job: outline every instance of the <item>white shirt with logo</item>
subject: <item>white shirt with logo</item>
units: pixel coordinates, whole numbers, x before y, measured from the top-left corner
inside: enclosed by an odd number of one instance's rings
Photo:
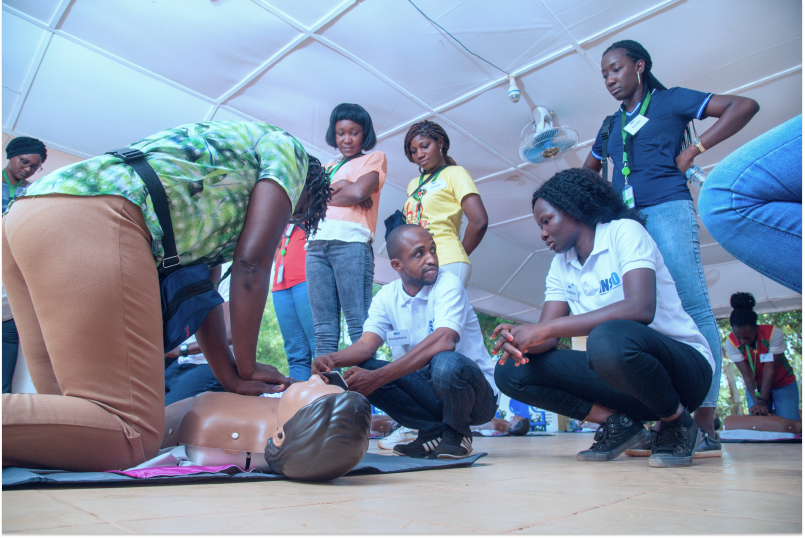
[[[449,328],[460,334],[455,351],[465,356],[477,364],[495,393],[500,394],[494,382],[494,363],[484,345],[479,322],[460,279],[451,273],[440,269],[437,281],[432,285],[423,287],[416,296],[412,297],[405,292],[400,278],[386,285],[373,298],[363,330],[376,334],[389,344],[394,360],[399,359],[437,329],[443,327]]]
[[[566,301],[574,315],[594,311],[624,299],[623,286],[623,275],[632,270],[642,268],[652,269],[656,276],[656,307],[654,319],[649,327],[674,340],[688,344],[700,352],[714,369],[715,363],[707,342],[690,316],[684,311],[674,282],[654,241],[642,225],[630,218],[600,224],[596,226],[593,250],[583,266],[579,262],[575,249],[554,256],[546,281],[545,301]]]

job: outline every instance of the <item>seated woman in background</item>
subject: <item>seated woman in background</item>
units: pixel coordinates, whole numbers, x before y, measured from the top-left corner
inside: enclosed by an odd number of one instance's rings
[[[3,465],[79,471],[100,471],[133,467],[156,455],[161,443],[165,416],[163,326],[158,268],[164,259],[163,232],[144,183],[133,168],[114,155],[103,155],[62,168],[40,180],[12,203],[2,221],[3,281],[19,327],[21,343],[37,393],[2,395]],[[131,145],[144,154],[168,196],[179,265],[207,264],[212,283],[219,281],[221,263],[232,261],[230,310],[234,356],[227,343],[222,306],[213,307],[196,333],[201,350],[224,390],[250,396],[282,390],[290,381],[275,368],[256,362],[257,337],[267,297],[274,252],[295,207],[308,232],[313,230],[324,213],[331,192],[319,162],[306,154],[302,144],[280,128],[257,122],[210,121],[165,130]]]
[[[471,264],[468,256],[477,248],[486,233],[488,222],[488,216],[474,181],[467,171],[448,156],[450,141],[444,129],[434,122],[425,120],[411,126],[405,138],[404,151],[409,161],[418,165],[421,174],[419,178],[412,179],[408,186],[404,212],[407,223],[420,225],[432,234],[436,243],[441,269],[451,272],[460,279],[466,289],[471,275]],[[463,214],[469,219],[463,240],[458,238]]]
[[[735,363],[743,378],[745,385],[745,394],[750,414],[755,415],[765,415],[774,414],[790,420],[801,420],[799,409],[799,391],[795,375],[785,356],[786,344],[784,335],[782,330],[772,325],[757,325],[758,316],[753,309],[756,303],[752,294],[740,292],[732,295],[730,301],[733,311],[730,316],[730,323],[732,330],[726,341],[726,348],[729,358]]]
[[[653,444],[650,467],[674,467],[691,465],[700,431],[690,414],[703,402],[711,382],[714,363],[709,347],[690,316],[683,310],[677,291],[656,244],[643,226],[643,219],[636,210],[627,208],[621,198],[599,174],[587,169],[569,169],[558,173],[536,191],[533,197],[533,212],[548,248],[556,252],[546,282],[545,302],[538,324],[515,326],[501,323],[492,334],[499,337],[494,350],[504,352],[495,372],[495,381],[500,390],[516,400],[579,420],[601,424],[591,448],[577,454],[578,461],[610,461],[628,449],[642,445],[650,436],[640,421],[660,420],[659,433]],[[555,349],[560,337],[588,336],[586,352]]]

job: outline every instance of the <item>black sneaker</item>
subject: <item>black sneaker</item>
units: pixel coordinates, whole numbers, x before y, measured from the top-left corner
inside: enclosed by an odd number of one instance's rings
[[[441,434],[433,435],[419,436],[414,440],[409,443],[399,444],[393,447],[393,451],[396,455],[420,458],[428,457],[433,450],[440,444]]]
[[[590,449],[579,452],[577,456],[577,461],[608,461],[614,459],[630,448],[641,446],[647,433],[641,422],[635,420],[623,413],[616,413],[607,418],[605,425],[600,426],[595,435],[593,444]]]
[[[674,467],[689,466],[693,463],[695,449],[700,444],[701,432],[689,412],[685,410],[674,421],[662,421],[658,437],[649,460],[649,467]]]
[[[652,428],[648,429],[645,437],[640,445],[625,451],[625,455],[635,457],[651,457],[653,446],[656,442],[658,432]]]
[[[722,447],[719,439],[710,437],[707,433],[702,432],[703,437],[694,454],[694,459],[714,457],[722,457]]]
[[[460,459],[468,456],[472,451],[472,441],[471,437],[466,437],[452,428],[448,428],[442,435],[441,440],[433,453],[438,459]]]

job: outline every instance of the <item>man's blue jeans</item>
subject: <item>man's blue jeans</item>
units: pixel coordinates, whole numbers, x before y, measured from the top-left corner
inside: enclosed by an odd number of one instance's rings
[[[12,319],[2,322],[2,394],[11,393],[12,380],[17,361],[19,345],[19,337],[14,319]]]
[[[698,202],[703,222],[713,237],[732,255],[767,277],[801,294],[802,292],[802,116],[799,115],[744,145],[721,161],[707,177]]]
[[[492,388],[477,365],[472,360],[456,352],[443,352],[435,355],[425,367],[381,387],[368,396],[369,402],[386,413],[401,425],[418,430],[420,436],[439,435],[449,426],[467,437],[471,436],[470,426],[483,424],[494,418],[497,408],[497,399]],[[387,366],[389,362],[370,358],[359,366],[365,370],[375,370]]]
[[[646,228],[658,247],[665,263],[674,281],[684,310],[693,320],[707,341],[715,361],[715,366],[710,389],[701,407],[716,407],[720,385],[722,352],[720,336],[715,318],[712,312],[701,256],[699,227],[694,206],[692,201],[682,200],[668,202],[642,209],[641,213],[647,218]]]
[[[208,364],[180,364],[175,360],[165,371],[165,402],[166,406],[181,400],[206,392],[224,392],[223,388],[213,374]]]
[[[795,382],[770,391],[770,397],[773,410],[770,410],[772,414],[791,420],[799,421],[801,418],[799,411],[799,391],[798,384]],[[755,404],[754,396],[745,390],[745,395],[749,409]]]
[[[316,348],[311,307],[308,292],[307,282],[302,282],[287,289],[272,292],[273,303],[279,326],[283,339],[289,366],[289,376],[298,381],[305,381],[310,378],[312,358]]]
[[[337,352],[340,333],[340,313],[342,309],[348,326],[350,339],[353,343],[357,342],[363,332],[363,325],[367,317],[372,298],[374,267],[374,254],[370,243],[330,240],[326,241],[311,241],[308,246],[306,261],[306,276],[316,339],[316,356]]]

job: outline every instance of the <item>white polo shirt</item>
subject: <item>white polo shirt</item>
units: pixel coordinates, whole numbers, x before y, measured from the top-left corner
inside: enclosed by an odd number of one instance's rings
[[[707,342],[690,316],[683,310],[675,284],[665,264],[657,245],[643,226],[630,218],[600,224],[596,226],[593,250],[583,267],[579,262],[575,249],[555,256],[546,280],[545,301],[566,301],[574,315],[590,312],[625,299],[622,284],[624,274],[634,269],[651,268],[656,274],[656,308],[654,320],[649,327],[672,339],[690,345],[702,353],[713,369],[715,364]]]
[[[452,274],[440,269],[436,282],[432,285],[423,287],[414,298],[406,294],[400,278],[386,285],[373,298],[363,330],[377,334],[391,346],[394,361],[406,354],[436,329],[442,327],[450,328],[460,334],[455,351],[465,356],[476,363],[497,396],[499,392],[494,382],[494,363],[484,345],[479,322],[460,279]]]

